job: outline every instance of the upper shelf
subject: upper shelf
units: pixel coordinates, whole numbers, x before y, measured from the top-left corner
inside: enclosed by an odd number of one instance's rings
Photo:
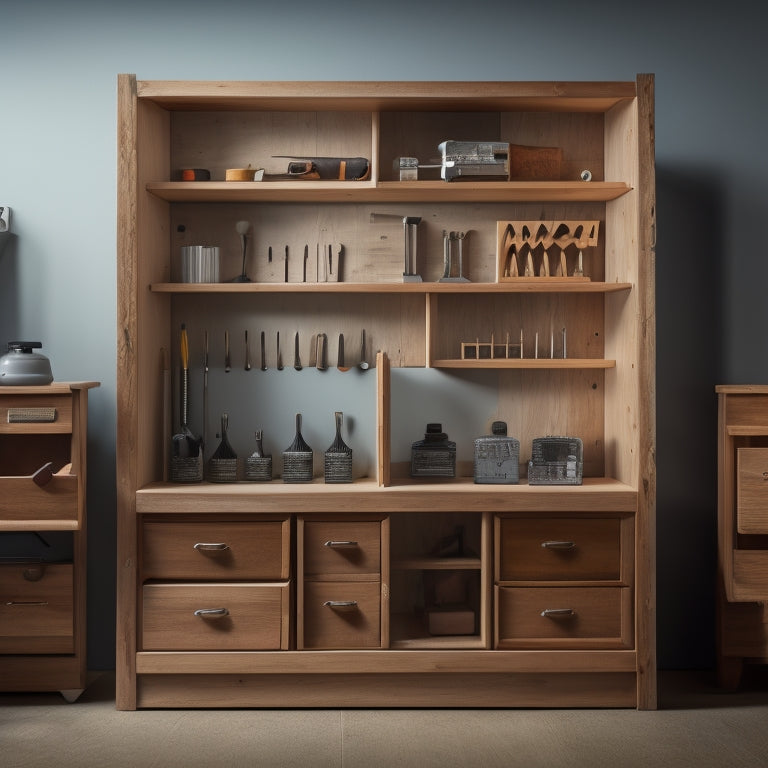
[[[571,181],[536,182],[452,182],[440,181],[372,182],[298,181],[227,182],[223,181],[201,182],[150,182],[145,186],[150,193],[168,202],[294,202],[369,203],[425,202],[438,203],[465,202],[604,202],[616,199],[630,191],[631,187],[623,182],[593,182]]]

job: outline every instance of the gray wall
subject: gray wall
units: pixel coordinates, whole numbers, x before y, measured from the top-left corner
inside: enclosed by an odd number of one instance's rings
[[[93,669],[114,667],[115,505],[115,329],[116,74],[130,71],[142,79],[394,79],[632,80],[639,71],[656,73],[658,240],[658,577],[659,659],[664,668],[710,667],[714,651],[713,587],[715,560],[716,383],[756,383],[768,381],[765,335],[768,305],[763,299],[768,262],[763,256],[768,162],[765,158],[766,80],[762,28],[751,3],[648,2],[541,0],[535,3],[501,2],[327,2],[161,1],[114,4],[93,1],[14,3],[0,0],[0,205],[12,206],[15,241],[0,257],[0,343],[20,337],[42,340],[58,380],[95,379],[103,383],[91,396],[89,450],[89,662]]]

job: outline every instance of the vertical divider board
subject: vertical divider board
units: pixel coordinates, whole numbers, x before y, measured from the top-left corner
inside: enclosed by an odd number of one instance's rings
[[[381,487],[387,487],[391,485],[391,411],[390,364],[387,355],[382,352],[378,352],[376,362],[377,388],[377,484]]]

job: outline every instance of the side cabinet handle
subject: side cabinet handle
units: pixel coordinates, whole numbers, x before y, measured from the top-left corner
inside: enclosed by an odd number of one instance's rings
[[[358,542],[349,540],[329,540],[325,542],[324,546],[331,548],[353,548],[358,546]]]
[[[203,543],[202,542],[194,544],[194,549],[198,551],[223,551],[229,549],[229,545],[225,543]]]
[[[574,549],[576,546],[575,542],[571,541],[544,541],[541,545],[542,548],[562,550],[567,550]]]
[[[47,606],[49,601],[9,601],[4,604],[9,607],[14,606]]]
[[[194,615],[203,618],[219,618],[230,615],[227,608],[211,608],[209,609],[199,609],[194,611]]]
[[[560,608],[558,609],[546,609],[542,611],[540,615],[545,618],[567,618],[575,616],[575,611],[570,608]]]
[[[358,602],[354,600],[346,601],[336,601],[330,600],[324,602],[323,605],[325,607],[329,607],[333,609],[352,609],[358,607]]]

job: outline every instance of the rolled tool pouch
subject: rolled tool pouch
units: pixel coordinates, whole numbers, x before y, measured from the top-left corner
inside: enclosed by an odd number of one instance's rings
[[[340,158],[336,157],[311,157],[298,160],[292,160],[288,165],[287,176],[291,178],[314,180],[366,180],[370,174],[370,163],[367,158],[361,157]]]

